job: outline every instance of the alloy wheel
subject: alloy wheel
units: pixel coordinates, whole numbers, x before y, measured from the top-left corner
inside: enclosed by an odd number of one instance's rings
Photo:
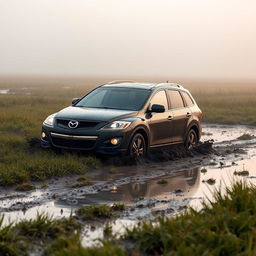
[[[187,137],[186,146],[187,149],[190,150],[196,146],[198,142],[197,136],[196,132],[192,129],[193,130],[190,130]]]
[[[130,155],[132,158],[137,160],[143,158],[145,156],[146,152],[146,147],[144,137],[140,134],[136,134],[133,138],[131,142],[130,149]]]

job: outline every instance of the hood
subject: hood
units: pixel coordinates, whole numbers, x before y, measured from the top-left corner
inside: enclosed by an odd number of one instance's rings
[[[71,106],[66,108],[65,108],[56,114],[56,118],[72,119],[77,120],[98,121],[102,122],[106,122],[114,120],[127,118],[130,117],[134,116],[138,113],[135,111],[127,110],[107,109],[94,108],[76,107]]]

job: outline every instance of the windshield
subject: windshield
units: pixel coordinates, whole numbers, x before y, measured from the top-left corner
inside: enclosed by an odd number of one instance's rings
[[[87,95],[78,102],[75,106],[80,107],[97,108],[101,108],[127,110],[137,111],[141,109],[145,103],[148,97],[151,92],[152,91],[144,89],[126,88],[111,88],[101,87],[96,89]]]

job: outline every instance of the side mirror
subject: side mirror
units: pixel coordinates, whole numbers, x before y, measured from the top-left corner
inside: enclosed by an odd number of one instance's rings
[[[163,105],[157,104],[153,104],[151,108],[151,111],[149,112],[161,113],[165,112],[165,107]]]
[[[72,101],[72,105],[74,105],[81,99],[79,98],[73,98]]]

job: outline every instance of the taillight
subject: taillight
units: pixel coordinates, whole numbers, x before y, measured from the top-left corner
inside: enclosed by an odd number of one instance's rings
[[[198,116],[200,121],[202,120],[203,115],[202,111],[200,111]]]

